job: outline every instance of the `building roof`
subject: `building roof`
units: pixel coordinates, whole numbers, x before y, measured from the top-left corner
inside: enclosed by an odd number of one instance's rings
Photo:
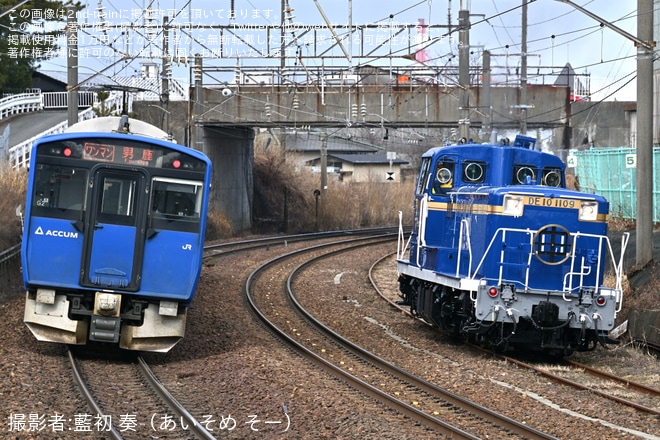
[[[328,153],[373,153],[378,151],[382,151],[383,148],[379,146],[346,138],[331,136],[327,136],[326,149]],[[315,132],[297,132],[295,133],[287,133],[285,136],[285,142],[286,150],[290,151],[307,152],[317,152],[321,150],[321,133]]]
[[[332,157],[341,161],[356,164],[389,164],[390,160],[388,159],[387,154],[380,153],[376,154],[328,154],[328,157]],[[392,164],[396,164],[400,165],[407,164],[409,162],[402,159],[397,158],[392,160]]]

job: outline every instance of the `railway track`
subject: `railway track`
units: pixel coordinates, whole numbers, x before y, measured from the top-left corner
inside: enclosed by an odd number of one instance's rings
[[[337,253],[346,252],[357,247],[395,240],[396,236],[392,235],[381,238],[346,240],[339,243],[321,245],[292,252],[269,261],[257,268],[248,278],[245,289],[251,307],[264,324],[282,340],[311,362],[371,397],[436,432],[442,433],[453,438],[502,438],[548,439],[553,437],[468,400],[409,373],[347,340],[307,313],[298,300],[292,286],[296,276],[308,266]],[[281,311],[288,301],[294,305],[298,314]],[[286,286],[286,292],[275,292],[272,286]]]
[[[657,416],[660,416],[660,390],[586,365],[567,359],[562,360],[560,364],[554,365],[543,364],[537,365],[508,356],[497,354],[476,346],[472,347],[477,350],[490,356],[496,355],[500,359],[522,368],[532,371],[544,377],[579,390],[583,390],[642,412]],[[409,308],[401,306],[393,299],[393,295],[389,295],[379,289],[373,274],[375,268],[385,260],[393,255],[389,254],[377,260],[370,268],[369,279],[377,293],[394,308],[410,316]],[[621,389],[626,389],[628,397],[624,398],[616,393]],[[596,385],[587,376],[599,378],[600,382]],[[581,378],[569,379],[570,375],[574,376],[581,375]],[[422,324],[429,325],[421,319]]]
[[[68,356],[74,380],[92,413],[88,414],[78,414],[74,421],[74,432],[94,432],[100,435],[106,435],[115,440],[155,438],[166,433],[168,439],[216,439],[205,427],[197,421],[185,407],[178,402],[158,380],[142,357],[136,355],[134,359],[106,359],[102,357],[87,358],[69,349]],[[143,419],[145,413],[152,415]]]

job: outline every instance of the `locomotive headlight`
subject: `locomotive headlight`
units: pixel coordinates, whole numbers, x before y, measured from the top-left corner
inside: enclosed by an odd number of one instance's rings
[[[598,202],[592,201],[582,201],[579,211],[579,220],[584,221],[596,221],[598,214]]]
[[[516,195],[506,194],[503,199],[503,214],[519,217],[523,214],[524,205],[522,196]]]

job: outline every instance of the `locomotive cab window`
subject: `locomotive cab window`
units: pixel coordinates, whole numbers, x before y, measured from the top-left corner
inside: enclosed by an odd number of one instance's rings
[[[562,186],[562,172],[560,168],[551,167],[547,167],[543,169],[542,178],[542,184],[547,186],[560,187]]]
[[[536,166],[530,165],[515,165],[513,172],[513,185],[537,184],[538,171]]]
[[[164,229],[188,231],[197,231],[199,227],[200,217],[202,206],[203,183],[198,181],[190,181],[177,179],[159,178],[154,178],[152,183],[151,200],[152,227]]]
[[[454,175],[455,163],[450,160],[440,160],[437,165],[433,177],[433,183],[431,191],[433,195],[443,194],[454,187]]]
[[[86,204],[86,196],[88,172],[86,169],[73,167],[47,164],[36,164],[34,191],[32,197],[32,204],[35,215],[54,218],[73,219],[80,219]]]
[[[427,157],[422,159],[422,161],[419,178],[417,183],[416,194],[422,194],[428,183],[430,173],[431,165],[431,157]]]
[[[471,184],[480,184],[484,183],[486,174],[485,171],[486,167],[483,162],[464,162],[462,168],[463,182]]]

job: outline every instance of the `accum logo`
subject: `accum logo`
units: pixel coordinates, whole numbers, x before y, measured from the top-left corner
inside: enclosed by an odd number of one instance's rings
[[[67,231],[55,230],[48,230],[44,231],[39,225],[35,231],[35,235],[41,235],[62,238],[72,238],[74,239],[78,238],[78,232]]]

